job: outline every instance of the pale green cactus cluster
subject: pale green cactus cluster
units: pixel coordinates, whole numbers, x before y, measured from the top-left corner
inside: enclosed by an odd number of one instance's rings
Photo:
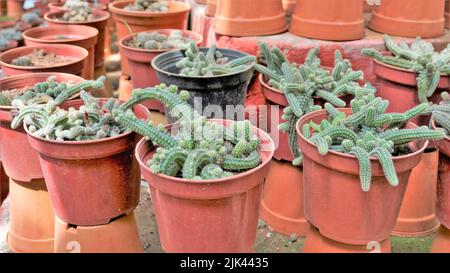
[[[249,121],[236,121],[227,127],[209,120],[197,113],[187,102],[189,94],[186,90],[179,91],[177,87],[162,84],[151,88],[134,90],[130,99],[113,112],[117,122],[131,130],[140,134],[157,146],[156,152],[147,164],[153,172],[175,177],[181,177],[185,179],[202,180],[224,178],[253,168],[261,164],[260,147],[260,140],[254,135]],[[138,119],[130,110],[133,105],[148,99],[156,99],[164,104],[172,116],[178,119],[177,127],[168,132],[164,125],[160,124],[156,126],[152,123]]]
[[[22,37],[22,33],[18,28],[14,27],[12,27],[10,28],[1,29],[0,32],[0,42],[1,40],[5,41],[9,41],[13,40],[16,41],[22,40],[23,36]]]
[[[89,7],[89,2],[85,0],[66,0],[64,3],[63,7],[69,9],[75,8],[81,6],[86,8]]]
[[[369,94],[375,93],[375,89],[369,84],[363,87],[359,86],[359,81],[363,79],[363,71],[353,71],[351,64],[348,59],[343,59],[341,52],[336,49],[334,67],[332,71],[323,68],[318,54],[319,52],[318,48],[314,48],[309,51],[304,64],[299,66],[289,63],[283,53],[278,47],[273,46],[270,50],[266,43],[261,43],[260,48],[267,67],[259,64],[255,65],[255,69],[266,76],[269,80],[269,84],[283,93],[290,105],[284,109],[283,118],[286,122],[279,125],[279,129],[287,133],[289,140],[289,146],[294,157],[293,165],[299,165],[301,162],[301,154],[298,147],[297,140],[297,135],[295,125],[299,118],[308,113],[321,109],[321,106],[315,104],[315,99],[321,99],[339,107],[343,107],[347,105],[340,97],[346,94],[353,95],[358,92]]]
[[[211,46],[206,53],[200,51],[194,41],[190,41],[189,45],[184,54],[186,56],[175,64],[180,70],[179,75],[195,77],[210,77],[219,75],[223,75],[245,71],[250,67],[253,66],[256,58],[250,55],[231,60],[223,55],[216,47],[215,45]]]
[[[151,0],[137,0],[132,4],[127,5],[124,9],[132,11],[136,11],[155,12],[168,12],[169,10],[169,5],[167,1]]]
[[[436,104],[429,106],[429,112],[431,112],[432,116],[432,118],[439,127],[438,129],[443,131],[446,135],[450,135],[450,94],[447,92],[443,92],[441,93],[442,101],[438,104]]]
[[[132,40],[131,40],[126,44],[131,47],[144,49],[149,50],[165,50],[169,49],[178,48],[184,49],[188,47],[190,42],[192,39],[189,37],[184,37],[183,30],[172,30],[169,35],[155,31],[151,32],[142,32],[135,35]]]
[[[382,167],[386,178],[392,186],[397,186],[399,182],[392,157],[407,154],[411,152],[409,145],[411,141],[426,140],[438,140],[444,137],[444,132],[432,130],[425,126],[411,129],[403,129],[408,120],[426,112],[428,107],[426,103],[421,104],[403,113],[386,113],[389,102],[371,94],[364,94],[357,92],[356,97],[351,102],[352,114],[348,116],[329,103],[324,104],[328,114],[328,119],[324,119],[318,124],[311,122],[303,126],[302,135],[314,143],[321,155],[326,155],[330,150],[355,155],[359,163],[359,173],[362,190],[366,192],[370,190],[372,177],[370,157],[377,157]]]
[[[81,22],[92,21],[98,19],[98,16],[93,13],[93,9],[91,7],[83,5],[75,5],[77,6],[72,6],[69,11],[64,12],[64,13],[58,20],[69,22]]]
[[[30,24],[34,26],[35,25],[41,24],[43,21],[40,14],[39,10],[37,10],[33,11],[24,13],[21,17],[21,21],[23,21]]]
[[[421,103],[428,102],[428,98],[432,96],[437,88],[442,74],[450,74],[450,44],[447,48],[440,52],[436,52],[432,44],[424,40],[417,38],[410,46],[405,42],[396,43],[392,38],[385,34],[384,39],[386,48],[394,55],[392,56],[386,56],[374,49],[363,49],[362,53],[380,62],[396,67],[413,71],[418,73],[417,77],[418,96]]]

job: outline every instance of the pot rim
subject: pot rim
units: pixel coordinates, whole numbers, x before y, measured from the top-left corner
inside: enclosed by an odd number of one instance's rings
[[[4,66],[10,68],[21,70],[32,71],[37,69],[58,68],[68,66],[75,64],[88,57],[89,54],[87,50],[81,47],[73,45],[65,44],[44,44],[46,45],[26,46],[20,47],[8,50],[0,54],[0,66]],[[46,67],[39,67],[19,66],[10,64],[3,61],[4,56],[13,52],[30,49],[37,49],[56,48],[60,48],[64,47],[84,53],[82,57],[75,58],[73,61],[57,65],[54,65]],[[27,53],[27,54],[32,53],[32,51]]]
[[[76,25],[83,24],[96,23],[108,20],[109,19],[111,15],[106,11],[98,9],[94,9],[92,13],[100,15],[100,18],[99,18],[93,20],[78,22],[73,22],[61,21],[57,20],[53,17],[49,16],[64,14],[63,13],[67,12],[66,10],[50,11],[44,14],[44,19],[47,21],[59,24]]]
[[[125,43],[133,38],[138,34],[142,33],[146,33],[153,32],[163,33],[167,32],[168,33],[175,30],[179,30],[181,29],[171,29],[167,28],[169,29],[160,29],[148,30],[129,34],[123,37],[119,40],[119,45],[124,48],[128,50],[133,51],[145,53],[161,53],[174,50],[181,49],[178,47],[176,47],[168,49],[162,49],[150,50],[132,47],[131,46],[127,46]],[[195,31],[189,30],[180,30],[184,33],[182,34],[187,34],[195,41],[197,45],[201,44],[203,41],[203,36]]]
[[[312,117],[322,114],[327,113],[327,109],[320,109],[322,110],[317,110],[309,113],[303,116],[297,121],[296,125],[296,129],[297,133],[303,141],[316,148],[318,147],[312,142],[309,139],[305,138],[301,132],[300,124],[306,124],[305,122]],[[392,156],[392,160],[402,160],[407,159],[413,157],[422,152],[428,147],[429,140],[425,140],[423,144],[415,151],[405,155],[397,156]],[[357,157],[353,155],[340,152],[336,151],[330,149],[328,153],[338,156],[350,159],[357,160]],[[341,111],[347,114],[352,113],[350,108],[336,108]],[[380,160],[376,157],[372,156],[373,157],[369,157],[370,161],[374,161],[378,162]],[[411,122],[409,122],[406,124],[416,129],[418,126]],[[415,141],[407,143],[409,144]]]
[[[96,28],[84,25],[64,25],[54,25],[42,27],[38,27],[32,28],[23,32],[23,36],[25,40],[41,43],[47,43],[51,44],[62,43],[74,42],[86,40],[93,38],[98,36],[99,32]],[[31,36],[29,35],[37,31],[42,30],[52,30],[54,29],[59,30],[60,28],[63,33],[66,29],[76,30],[80,30],[80,33],[86,34],[88,35],[78,38],[72,38],[59,40],[55,40],[39,38]]]
[[[120,1],[115,1],[108,4],[108,8],[111,13],[120,15],[138,17],[164,17],[170,15],[170,16],[184,13],[191,10],[191,6],[187,3],[175,1],[161,1],[164,2],[168,2],[172,5],[177,5],[183,9],[176,11],[170,11],[170,6],[168,12],[157,12],[135,11],[130,11],[118,6],[119,5],[133,3],[135,0],[118,0]]]
[[[139,152],[144,144],[151,142],[151,140],[147,140],[144,138],[141,139],[136,146],[135,151],[135,156],[140,166],[145,168],[145,170],[151,173],[164,179],[173,181],[174,182],[189,184],[196,184],[200,185],[209,184],[214,184],[223,182],[227,182],[233,180],[245,177],[261,169],[271,162],[275,151],[275,145],[271,137],[265,132],[261,129],[253,125],[252,124],[252,128],[256,129],[258,133],[264,136],[271,145],[270,149],[270,153],[266,160],[263,160],[258,166],[254,168],[237,174],[232,176],[218,179],[198,180],[178,178],[158,173],[158,175],[151,171],[151,170],[143,160],[144,158],[140,156]],[[211,121],[218,123],[224,121],[231,122],[231,120],[221,119],[207,119]],[[173,123],[165,126],[167,128],[172,126],[177,123]],[[152,144],[153,148],[153,149],[157,146]],[[147,150],[146,153],[147,154],[149,150]]]
[[[185,50],[183,49],[172,49],[174,50],[167,51],[157,56],[151,61],[151,65],[153,69],[160,73],[173,77],[176,77],[188,79],[213,79],[232,76],[241,74],[242,73],[249,71],[253,69],[253,65],[249,66],[248,67],[247,69],[240,71],[230,73],[221,75],[209,76],[187,76],[174,73],[166,71],[160,68],[156,65],[156,61],[158,61],[163,58],[167,55],[174,52],[181,52]],[[252,56],[250,54],[237,50],[230,49],[226,48],[217,48],[218,51],[224,50],[241,53],[248,56]],[[198,49],[210,49],[207,47],[201,47]]]

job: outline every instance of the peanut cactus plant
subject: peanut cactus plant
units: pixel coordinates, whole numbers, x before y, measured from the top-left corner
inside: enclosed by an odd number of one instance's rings
[[[150,0],[136,0],[133,4],[127,5],[124,9],[132,11],[137,11],[156,12],[168,12],[169,10],[169,5],[166,1]]]
[[[448,92],[443,92],[441,93],[442,101],[438,104],[434,104],[429,107],[429,111],[432,115],[432,119],[434,120],[436,124],[439,128],[438,129],[443,131],[447,136],[450,135],[450,96]]]
[[[157,32],[142,32],[135,35],[132,40],[131,40],[126,44],[131,47],[144,49],[151,50],[159,50],[176,48],[180,48],[184,49],[188,47],[189,44],[192,39],[188,37],[184,37],[183,31],[179,30],[172,30],[169,35]]]

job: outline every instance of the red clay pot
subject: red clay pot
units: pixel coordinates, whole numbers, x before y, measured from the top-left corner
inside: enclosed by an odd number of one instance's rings
[[[108,12],[101,10],[93,10],[93,14],[100,17],[99,18],[91,21],[81,22],[68,22],[57,20],[59,18],[66,12],[64,11],[58,11],[46,13],[44,16],[45,20],[48,22],[49,26],[56,25],[66,25],[75,26],[79,27],[79,25],[89,26],[98,30],[98,34],[97,39],[95,46],[95,55],[94,59],[95,67],[99,67],[103,65],[104,61],[105,37],[106,29],[107,25],[110,15]]]
[[[57,217],[55,217],[55,237],[54,252],[57,253],[142,253],[143,249],[140,240],[135,218],[133,212],[112,221],[108,225],[92,226],[74,226],[66,223]]]
[[[7,176],[5,171],[3,165],[2,161],[0,161],[0,207],[2,203],[7,197],[9,192],[9,177]]]
[[[43,179],[34,180],[31,184],[10,179],[10,215],[9,228],[7,238],[7,242],[11,250],[17,253],[52,253],[54,241],[54,214],[53,210],[45,183]]]
[[[215,30],[218,34],[230,36],[254,36],[278,34],[286,31],[288,26],[286,21],[285,14],[283,9],[282,0],[259,0],[257,5],[255,5],[255,1],[249,0],[229,0],[227,1],[218,1],[215,16]]]
[[[97,42],[97,36],[99,32],[95,28],[84,26],[72,25],[74,26],[52,25],[54,26],[39,27],[33,28],[24,32],[23,34],[26,46],[33,46],[59,44],[67,44],[82,47],[88,51],[88,56],[85,63],[85,67],[83,70],[83,77],[86,79],[93,79],[94,75],[94,70],[95,46]],[[57,35],[64,35],[68,37],[68,39],[57,39]]]
[[[438,157],[439,153],[435,148],[429,151],[425,151],[419,164],[412,170],[405,195],[402,204],[397,222],[391,235],[403,237],[413,237],[426,236],[434,232],[439,226],[439,222],[436,217],[436,200],[438,167]]]
[[[433,244],[432,244],[430,252],[433,253],[450,253],[450,230],[443,226],[441,226],[438,230],[435,237]]]
[[[48,6],[50,12],[59,11],[67,11],[70,9],[63,7],[64,3],[49,3]],[[93,9],[106,11],[107,10],[107,6],[101,3],[97,3],[97,5],[94,4],[96,3],[89,3],[89,7]]]
[[[450,1],[448,0],[446,0],[445,7],[445,27],[448,29],[450,29]]]
[[[206,6],[205,13],[207,16],[214,17],[216,13],[217,7],[217,0],[207,0],[207,4]]]
[[[446,227],[446,228],[450,228],[450,137],[447,136],[444,140],[438,141],[437,145],[439,152],[438,180],[437,201],[436,214],[442,225]],[[437,129],[433,120],[432,125],[434,129]]]
[[[444,27],[445,21],[444,17],[445,5],[445,0],[437,0],[433,1],[427,0],[382,0],[382,4],[376,6],[376,8],[369,23],[369,28],[378,32],[396,36],[416,38],[415,37],[419,36],[423,38],[429,38],[438,37],[444,35]]]
[[[139,142],[136,148],[136,155],[144,178],[149,183],[152,200],[154,206],[158,229],[163,249],[167,252],[251,252],[256,238],[256,231],[262,190],[264,179],[269,170],[274,148],[274,144],[268,135],[260,129],[252,127],[253,132],[260,138],[262,145],[261,155],[262,163],[256,168],[228,178],[214,180],[200,181],[189,180],[161,175],[153,173],[146,165],[147,160],[153,156],[154,148],[150,142],[143,139]],[[228,125],[232,122],[225,120],[211,120],[217,123]]]
[[[30,182],[35,179],[40,179],[44,177],[41,168],[37,152],[32,149],[29,143],[26,133],[22,126],[15,129],[11,129],[11,122],[13,118],[12,112],[18,110],[10,106],[0,106],[0,148],[2,163],[7,175],[13,179],[24,182]],[[34,73],[32,74],[25,74],[8,77],[0,79],[0,85],[3,90],[8,90],[16,88],[22,88],[26,86],[32,86],[36,83],[44,81],[50,76],[56,76],[58,82],[67,82],[71,81],[75,83],[83,81],[83,79],[77,76],[63,73]]]
[[[393,187],[386,181],[380,162],[375,158],[371,159],[372,177],[372,185],[369,192],[363,192],[360,185],[358,161],[355,156],[332,151],[325,155],[320,155],[315,145],[301,134],[301,129],[305,123],[312,121],[317,123],[327,118],[327,110],[319,110],[303,116],[297,123],[297,131],[299,135],[299,143],[304,156],[303,167],[304,175],[305,217],[313,225],[318,228],[321,234],[330,239],[347,244],[364,245],[372,241],[382,241],[388,238],[395,225],[411,171],[420,161],[428,141],[412,142],[409,147],[415,152],[405,156],[393,157],[394,165],[400,182],[397,187]],[[346,108],[342,110],[348,115],[351,114],[351,109]],[[407,127],[416,127],[411,122]]]
[[[375,241],[367,244],[368,245],[355,245],[345,244],[335,241],[329,239],[321,235],[319,231],[315,227],[311,226],[306,236],[302,251],[304,253],[391,253],[390,239],[389,238],[385,240],[380,243]]]
[[[64,141],[48,140],[32,135],[26,129],[31,147],[39,153],[41,165],[56,215],[65,222],[75,225],[89,226],[106,224],[115,218],[133,210],[139,204],[140,182],[139,166],[133,155],[133,149],[140,138],[134,133],[125,133],[118,136],[104,139],[87,141]],[[148,109],[138,104],[134,109],[135,114],[140,118],[147,119],[149,115]],[[64,102],[63,108],[76,107],[83,105],[82,99]],[[102,99],[103,103],[108,99]]]
[[[165,13],[156,13],[137,11],[130,11],[123,9],[127,5],[134,2],[134,0],[122,0],[118,1],[114,1],[108,5],[109,10],[112,14],[117,30],[117,37],[119,40],[130,33],[127,24],[133,33],[150,30],[159,29],[186,29],[188,17],[191,8],[189,4],[175,1],[170,1],[169,12]],[[122,72],[129,74],[128,66],[126,62],[122,60]]]
[[[152,87],[160,83],[151,65],[151,61],[160,54],[172,50],[148,50],[130,47],[125,43],[133,39],[136,34],[131,34],[120,39],[119,43],[120,53],[122,57],[128,63],[129,71],[129,75],[131,78],[133,88],[143,88]],[[157,110],[164,113],[164,108],[162,104],[155,100],[149,100],[142,104],[152,110]],[[203,37],[195,32],[191,31],[183,30],[184,37],[189,37],[195,41],[198,46],[203,42]],[[163,29],[161,30],[151,30],[168,35],[175,29]]]
[[[48,45],[44,45],[30,46],[26,46],[9,50],[9,51],[0,54],[0,67],[2,68],[4,76],[12,76],[22,74],[30,73],[53,72],[59,72],[77,75],[81,75],[85,66],[85,62],[88,56],[88,51],[85,49],[77,46],[62,44]],[[38,49],[42,49],[48,52],[52,52],[58,55],[73,57],[74,60],[65,64],[51,66],[49,67],[32,67],[18,66],[10,64],[12,60],[20,56],[29,54]]]
[[[260,216],[271,229],[282,234],[287,235],[295,234],[299,236],[305,236],[310,226],[304,217],[303,194],[303,172],[301,167],[293,166],[291,162],[284,162],[276,160],[272,160],[272,166],[266,178],[262,198],[260,212]]]
[[[298,0],[291,22],[289,32],[299,36],[323,40],[343,41],[350,40],[357,40],[363,38],[365,30],[364,28],[363,3],[359,0],[347,0],[344,5],[341,0]]]
[[[24,11],[23,5],[24,5],[25,0],[7,0],[7,17],[18,19],[23,15]]]

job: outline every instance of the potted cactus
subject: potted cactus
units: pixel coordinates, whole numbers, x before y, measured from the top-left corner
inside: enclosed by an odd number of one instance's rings
[[[92,2],[76,0],[68,0],[63,3],[61,2],[53,3],[49,3],[48,6],[50,10],[50,12],[63,10],[67,11],[81,6],[93,9],[102,10],[107,10],[107,6],[103,4],[98,1]]]
[[[153,88],[135,90],[130,100],[124,104],[114,113],[118,122],[144,136],[136,148],[136,153],[143,176],[149,184],[156,215],[158,228],[163,249],[168,252],[250,252],[255,241],[259,205],[263,181],[269,169],[274,149],[273,143],[269,136],[261,130],[251,125],[249,121],[209,120],[198,114],[187,102],[190,94],[186,91],[179,91],[177,87],[161,85]],[[173,117],[178,118],[178,122],[165,127],[161,124],[157,126],[138,120],[128,109],[133,105],[148,98],[153,98],[163,102]]]
[[[395,224],[411,171],[419,162],[429,140],[438,140],[444,137],[444,133],[424,127],[420,127],[408,122],[408,120],[427,111],[427,103],[421,104],[403,113],[386,113],[389,102],[371,94],[365,96],[358,91],[351,103],[351,108],[339,110],[326,102],[324,110],[316,111],[303,116],[296,125],[303,158],[305,201],[305,216],[319,231],[325,237],[346,244],[365,245],[371,241],[382,241],[388,238]]]
[[[33,27],[35,27],[43,23],[44,22],[39,11],[38,10],[34,10],[36,11],[27,12],[22,15],[20,20],[28,24]]]

